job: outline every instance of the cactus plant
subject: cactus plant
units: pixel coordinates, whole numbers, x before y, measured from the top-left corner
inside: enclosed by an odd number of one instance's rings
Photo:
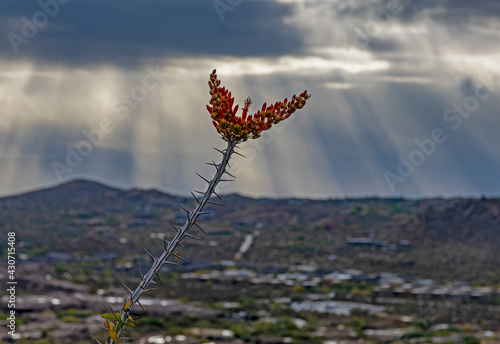
[[[250,139],[257,139],[264,130],[268,130],[274,125],[287,118],[297,110],[303,108],[310,96],[305,90],[298,96],[294,95],[290,100],[285,99],[268,106],[265,102],[260,110],[252,115],[247,115],[251,104],[250,97],[245,100],[241,117],[237,115],[238,105],[234,106],[234,98],[225,87],[220,87],[221,83],[214,69],[208,82],[211,96],[207,109],[210,114],[214,126],[228,146],[223,150],[215,149],[222,154],[222,161],[218,164],[213,161],[207,164],[213,165],[216,171],[211,181],[198,174],[208,185],[205,191],[190,192],[196,201],[195,209],[190,210],[183,208],[187,214],[187,219],[182,227],[171,224],[175,231],[175,235],[170,241],[163,239],[164,249],[159,257],[155,257],[145,249],[152,260],[152,265],[146,274],[140,273],[141,281],[134,291],[123,285],[131,293],[125,300],[123,307],[119,312],[106,313],[101,316],[106,319],[104,324],[109,336],[109,344],[119,343],[124,338],[124,327],[134,325],[131,312],[135,305],[140,305],[140,298],[144,293],[152,290],[150,286],[155,277],[159,278],[158,272],[165,264],[175,264],[179,260],[185,260],[176,250],[184,238],[188,237],[200,240],[189,232],[194,225],[206,234],[202,227],[197,222],[199,216],[206,213],[203,209],[207,204],[222,205],[220,196],[216,192],[217,185],[226,178],[236,178],[226,170],[233,154],[242,155],[236,151],[238,145]],[[217,197],[218,201],[210,200],[213,195]],[[175,262],[169,260],[173,255]]]

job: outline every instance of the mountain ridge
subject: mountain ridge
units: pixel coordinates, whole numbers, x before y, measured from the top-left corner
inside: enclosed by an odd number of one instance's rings
[[[67,188],[77,188],[81,191],[84,186],[95,190],[98,188],[107,189],[108,191],[135,192],[155,192],[172,197],[181,198],[190,198],[189,194],[183,195],[177,194],[159,189],[154,187],[149,188],[145,188],[134,186],[128,188],[126,187],[114,186],[102,181],[89,178],[78,178],[56,184],[32,189],[9,195],[0,196],[0,200],[3,199],[12,198]],[[401,200],[405,201],[434,200],[450,200],[461,199],[478,200],[482,199],[495,200],[500,199],[500,197],[467,197],[463,196],[447,197],[432,197],[410,198],[399,196],[393,196],[389,197],[368,195],[367,196],[353,197],[331,198],[318,199],[314,198],[289,196],[279,197],[272,197],[268,196],[256,197],[246,195],[235,192],[236,193],[221,194],[221,196],[239,197],[247,199],[260,200],[288,200],[292,199],[296,200],[319,201],[338,201],[373,200]]]
[[[500,199],[468,198],[410,200],[399,198],[374,198],[326,200],[251,198],[233,194],[222,196],[225,207],[207,206],[211,214],[199,219],[209,236],[193,228],[193,234],[203,238],[199,243],[188,242],[183,249],[189,257],[211,261],[222,259],[234,259],[246,235],[252,234],[255,238],[251,248],[240,258],[246,261],[261,264],[275,263],[284,265],[312,264],[325,269],[357,268],[369,272],[386,271],[411,273],[417,276],[441,279],[460,279],[472,281],[500,281],[500,257],[496,254],[500,243]],[[35,257],[45,252],[56,251],[71,252],[82,256],[115,252],[120,256],[141,255],[143,246],[161,249],[151,233],[164,233],[168,236],[175,234],[169,223],[182,224],[187,214],[178,205],[191,209],[196,204],[192,197],[175,196],[153,189],[120,189],[87,180],[75,180],[54,187],[0,199],[0,219],[4,225],[2,231],[16,231],[22,240],[27,255]]]

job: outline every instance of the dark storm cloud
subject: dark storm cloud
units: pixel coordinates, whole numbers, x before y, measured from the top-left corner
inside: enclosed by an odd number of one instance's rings
[[[76,147],[85,137],[82,131],[96,129],[102,118],[111,118],[117,127],[65,177],[65,181],[83,176],[114,184],[145,187],[153,186],[185,194],[199,181],[193,172],[219,142],[204,110],[208,95],[205,77],[216,66],[224,85],[232,90],[240,103],[247,96],[251,96],[256,108],[262,103],[278,100],[307,88],[313,96],[306,109],[287,122],[290,126],[273,137],[245,144],[256,157],[245,161],[234,190],[256,196],[285,196],[326,197],[342,195],[411,195],[415,196],[499,194],[498,174],[500,163],[498,156],[500,121],[497,116],[500,99],[500,82],[491,85],[491,94],[479,100],[476,92],[483,79],[498,75],[499,1],[346,0],[243,1],[219,18],[211,0],[99,1],[70,0],[27,44],[22,43],[16,56],[7,37],[10,32],[21,33],[24,17],[31,19],[41,9],[36,0],[30,1],[5,1],[0,7],[0,60],[5,67],[0,75],[0,102],[3,112],[0,128],[0,165],[4,171],[0,183],[0,194],[58,181],[51,165],[54,161],[65,163],[69,147]],[[419,148],[415,142],[429,139],[436,128],[442,128],[447,136],[446,141],[435,145],[435,149],[391,190],[384,172],[398,173],[401,157],[408,160]],[[158,88],[147,93],[124,121],[120,119],[113,102],[142,89],[145,64],[164,73]],[[457,110],[465,104],[473,109],[470,115],[458,115]],[[445,111],[452,111],[452,123],[444,119]],[[361,29],[366,36],[355,44]],[[392,9],[390,18],[382,16],[388,9]]]
[[[291,11],[291,5],[275,3],[271,1],[245,1],[225,11],[219,9],[219,14],[211,1],[192,0],[172,1],[91,0],[85,1],[73,0],[65,4],[59,4],[57,12],[53,6],[49,12],[36,2],[12,1],[2,3],[0,15],[0,56],[7,58],[34,59],[51,63],[78,64],[104,63],[123,64],[140,62],[144,58],[159,58],[167,56],[229,55],[240,56],[273,56],[290,53],[300,53],[302,48],[301,33],[282,23],[282,19]],[[36,34],[31,38],[26,38],[22,31],[27,24],[24,16],[33,25],[33,16],[40,12],[49,13],[47,25],[41,25]],[[22,37],[23,43],[17,43],[18,53],[13,50],[13,34]],[[38,17],[38,21],[43,21],[43,15]]]

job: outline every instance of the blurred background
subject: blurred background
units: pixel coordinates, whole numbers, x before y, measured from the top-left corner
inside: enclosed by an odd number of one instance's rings
[[[407,197],[499,195],[500,190],[498,153],[500,121],[498,110],[500,102],[499,22],[500,5],[494,0],[427,1],[391,0],[350,1],[322,0],[108,1],[34,1],[2,2],[0,14],[0,110],[0,195],[10,195],[84,177],[119,187],[155,188],[185,196],[198,182],[195,171],[206,172],[205,161],[219,158],[212,148],[225,146],[214,130],[205,107],[209,99],[207,82],[210,72],[216,67],[222,83],[232,91],[238,104],[250,96],[254,102],[250,112],[258,110],[263,102],[271,103],[307,89],[312,96],[306,107],[260,140],[241,145],[248,159],[236,159],[237,182],[223,190],[258,197],[342,198],[348,196],[403,196]]]
[[[0,256],[0,282],[19,282],[13,293],[4,288],[0,313],[0,343],[14,341],[6,326],[14,303],[17,344],[87,344],[92,334],[106,341],[101,314],[122,306],[127,295],[120,282],[133,289],[152,263],[142,247],[158,257],[164,248],[160,239],[173,237],[169,222],[182,226],[188,216],[178,205],[192,210],[195,202],[188,192],[206,187],[195,171],[209,178],[215,170],[203,163],[221,158],[212,147],[223,149],[225,145],[214,129],[206,107],[209,99],[208,78],[213,69],[241,106],[248,96],[254,101],[250,111],[305,91],[313,95],[304,108],[257,139],[240,145],[242,155],[230,161],[236,182],[219,185],[226,207],[206,206],[210,213],[199,220],[209,235],[196,228],[190,232],[202,240],[186,239],[179,251],[189,261],[163,268],[159,275],[164,284],[141,300],[145,310],[134,308],[138,326],[129,334],[137,343],[256,343],[344,344],[397,343],[500,344],[500,178],[500,135],[500,1],[488,0],[163,0],[61,0],[17,1],[0,3]]]

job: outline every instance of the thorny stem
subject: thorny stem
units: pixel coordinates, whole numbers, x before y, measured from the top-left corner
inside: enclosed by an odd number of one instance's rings
[[[123,308],[120,312],[120,316],[122,323],[126,323],[129,319],[130,313],[133,308],[139,301],[142,294],[147,291],[149,286],[152,282],[154,277],[158,274],[163,265],[168,264],[168,259],[188,233],[191,227],[196,224],[198,216],[201,215],[203,209],[208,202],[210,198],[215,192],[216,187],[226,172],[226,168],[233,153],[238,141],[230,139],[227,143],[227,147],[223,152],[223,158],[220,164],[216,168],[216,172],[214,178],[208,183],[208,187],[200,199],[196,199],[197,203],[195,209],[187,212],[188,218],[182,227],[177,227],[178,231],[173,239],[165,245],[163,253],[157,258],[153,258],[153,264],[149,270],[142,278],[140,283],[127,299],[125,304],[131,303],[128,308]],[[117,332],[118,342],[123,335],[124,325]],[[111,337],[108,343],[113,344],[117,343]]]

